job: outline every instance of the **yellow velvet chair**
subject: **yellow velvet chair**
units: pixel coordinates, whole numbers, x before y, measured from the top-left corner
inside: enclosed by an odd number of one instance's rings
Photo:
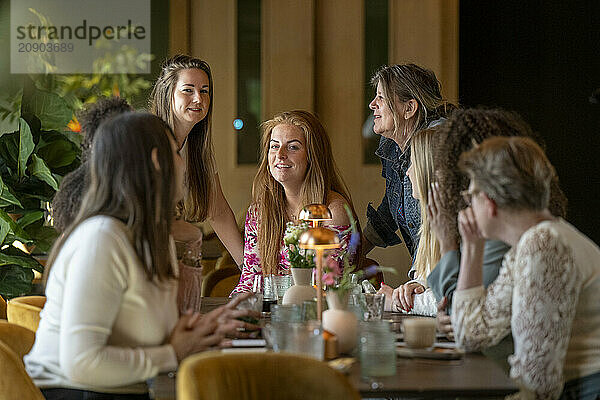
[[[0,399],[13,400],[44,400],[44,397],[39,389],[35,385],[26,372],[22,359],[7,345],[0,341],[0,364],[2,367],[2,373],[0,373]]]
[[[331,399],[360,400],[360,395],[350,384],[347,378],[323,362],[307,357],[282,353],[236,353],[208,352],[187,357],[181,364],[177,374],[177,400],[223,400],[227,399],[248,400],[327,400]]]
[[[8,318],[7,317],[6,311],[7,307],[7,304],[3,297],[1,295],[0,298],[0,320]]]
[[[0,341],[2,342],[10,348],[22,359],[31,349],[35,340],[35,333],[25,327],[11,323],[7,321],[0,321]]]
[[[8,301],[7,306],[7,313],[8,321],[15,324],[20,325],[31,330],[31,331],[36,332],[40,321],[40,312],[44,306],[46,300],[46,296],[25,296],[14,298]]]
[[[240,271],[236,265],[229,265],[229,266],[216,269],[204,276],[201,293],[203,297],[228,297],[231,292],[239,282],[240,275]]]

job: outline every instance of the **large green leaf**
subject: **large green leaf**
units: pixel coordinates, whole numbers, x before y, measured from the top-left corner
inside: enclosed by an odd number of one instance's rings
[[[49,185],[55,190],[58,190],[58,184],[52,175],[51,171],[46,164],[43,159],[34,154],[32,156],[32,162],[29,166],[29,170],[32,175],[45,182]]]
[[[65,139],[54,140],[39,147],[37,152],[38,156],[42,158],[50,168],[58,168],[69,165],[77,158],[79,152],[72,142],[68,141],[65,137]]]
[[[10,171],[11,176],[14,173],[11,171],[17,171],[18,167],[19,132],[18,131],[11,134],[6,134],[0,137],[0,158],[6,166]],[[15,178],[18,180],[18,177]]]
[[[4,241],[8,234],[11,230],[10,225],[10,223],[3,218],[0,218],[0,244],[3,245],[5,244]]]
[[[23,268],[17,265],[7,265],[0,267],[0,292],[4,297],[11,298],[28,294],[31,291],[34,274],[32,270],[30,269]]]
[[[28,233],[19,226],[4,210],[0,209],[0,219],[9,225],[9,233],[11,233],[18,239],[24,242],[28,242],[32,240]]]
[[[72,118],[73,112],[64,99],[58,94],[39,90],[35,90],[30,98],[25,101],[23,105],[24,110],[36,115],[41,120],[41,130],[60,130],[64,129]]]
[[[47,252],[50,250],[58,234],[54,228],[46,226],[42,226],[38,223],[34,223],[25,228],[25,230],[34,240],[36,247],[36,251]]]
[[[23,229],[33,223],[43,218],[44,214],[44,212],[40,210],[36,210],[34,211],[30,211],[25,213],[22,217],[17,220],[17,224]]]
[[[43,272],[43,267],[37,260],[30,256],[27,257],[10,255],[0,252],[0,266],[9,265],[18,265],[24,268],[36,270],[39,272]]]
[[[25,175],[26,164],[35,146],[33,140],[30,127],[24,119],[20,118],[19,146],[18,169],[18,173],[20,179]]]
[[[6,133],[14,132],[19,130],[19,120],[21,113],[21,103],[23,94],[22,87],[13,95],[6,93],[0,93],[0,137]]]
[[[23,207],[19,200],[15,197],[13,193],[11,193],[9,188],[3,181],[0,176],[0,204],[12,205],[16,205],[20,207],[21,208]]]

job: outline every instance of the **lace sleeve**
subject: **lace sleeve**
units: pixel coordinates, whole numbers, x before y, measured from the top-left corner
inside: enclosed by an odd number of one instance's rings
[[[564,382],[563,365],[570,337],[572,322],[575,314],[581,283],[578,271],[575,266],[572,251],[548,228],[541,228],[521,239],[516,256],[515,283],[513,298],[513,315],[511,321],[516,353],[508,358],[511,368],[511,377],[517,380],[523,391],[523,397],[532,397],[538,399],[555,399],[560,396]]]
[[[239,283],[231,293],[251,292],[253,288],[254,277],[261,274],[260,258],[259,256],[257,240],[257,229],[258,223],[257,206],[251,206],[248,211],[246,216],[244,236],[244,250],[242,270]]]
[[[496,344],[510,332],[510,325],[512,298],[512,279],[510,271],[510,251],[495,282],[490,285],[486,291],[483,286],[455,291],[452,306],[452,323],[457,344],[469,351],[477,351]]]

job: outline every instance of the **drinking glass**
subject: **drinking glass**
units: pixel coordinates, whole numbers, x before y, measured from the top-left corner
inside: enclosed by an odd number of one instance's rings
[[[287,337],[285,343],[284,351],[294,353],[305,355],[319,360],[323,360],[324,352],[324,344],[321,325],[318,321],[307,321],[309,322],[295,323],[287,323]]]
[[[361,322],[359,333],[359,356],[361,367],[361,375],[366,378],[396,375],[396,351],[395,336],[392,332],[390,322],[382,320],[373,320],[368,322]]]
[[[286,275],[275,275],[270,278],[272,278],[274,291],[278,300],[278,303],[280,303],[286,291],[291,287],[293,283],[293,279],[291,273]]]
[[[277,304],[271,306],[271,322],[301,322],[302,318],[302,310],[300,306],[296,304],[291,304],[285,305]]]
[[[385,295],[382,293],[377,294],[367,293],[363,293],[353,295],[354,299],[354,304],[356,304],[360,310],[361,314],[360,318],[364,321],[381,320],[383,315],[385,300]]]
[[[277,298],[276,293],[274,289],[274,284],[272,276],[268,276],[264,277],[261,274],[255,275],[253,283],[253,293],[262,293],[263,297],[263,301],[262,303],[263,307],[262,312],[270,312],[270,306],[277,303]]]

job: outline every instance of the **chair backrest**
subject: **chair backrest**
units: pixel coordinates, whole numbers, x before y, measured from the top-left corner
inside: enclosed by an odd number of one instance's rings
[[[7,307],[7,303],[6,302],[2,296],[0,296],[0,319],[6,319],[7,317],[6,311]]]
[[[2,367],[2,373],[0,373],[0,399],[16,399],[39,400],[44,400],[44,397],[39,389],[35,385],[26,372],[22,359],[4,343],[0,340],[0,364]]]
[[[5,321],[0,321],[0,340],[18,355],[22,359],[31,349],[35,340],[35,333],[25,327]]]
[[[231,292],[239,282],[240,271],[236,265],[232,265],[216,269],[205,275],[202,285],[202,290],[201,292],[203,297],[228,297]]]
[[[46,300],[46,296],[25,296],[14,298],[8,301],[7,306],[7,313],[8,321],[15,324],[20,325],[31,330],[31,331],[36,332],[40,321],[40,312],[44,306]]]
[[[208,400],[237,399],[242,400],[326,400],[330,399],[359,400],[361,396],[350,384],[347,378],[323,362],[310,358],[297,355],[281,353],[234,353],[208,352],[194,355],[185,359],[180,366],[177,376],[177,400],[203,399]]]

